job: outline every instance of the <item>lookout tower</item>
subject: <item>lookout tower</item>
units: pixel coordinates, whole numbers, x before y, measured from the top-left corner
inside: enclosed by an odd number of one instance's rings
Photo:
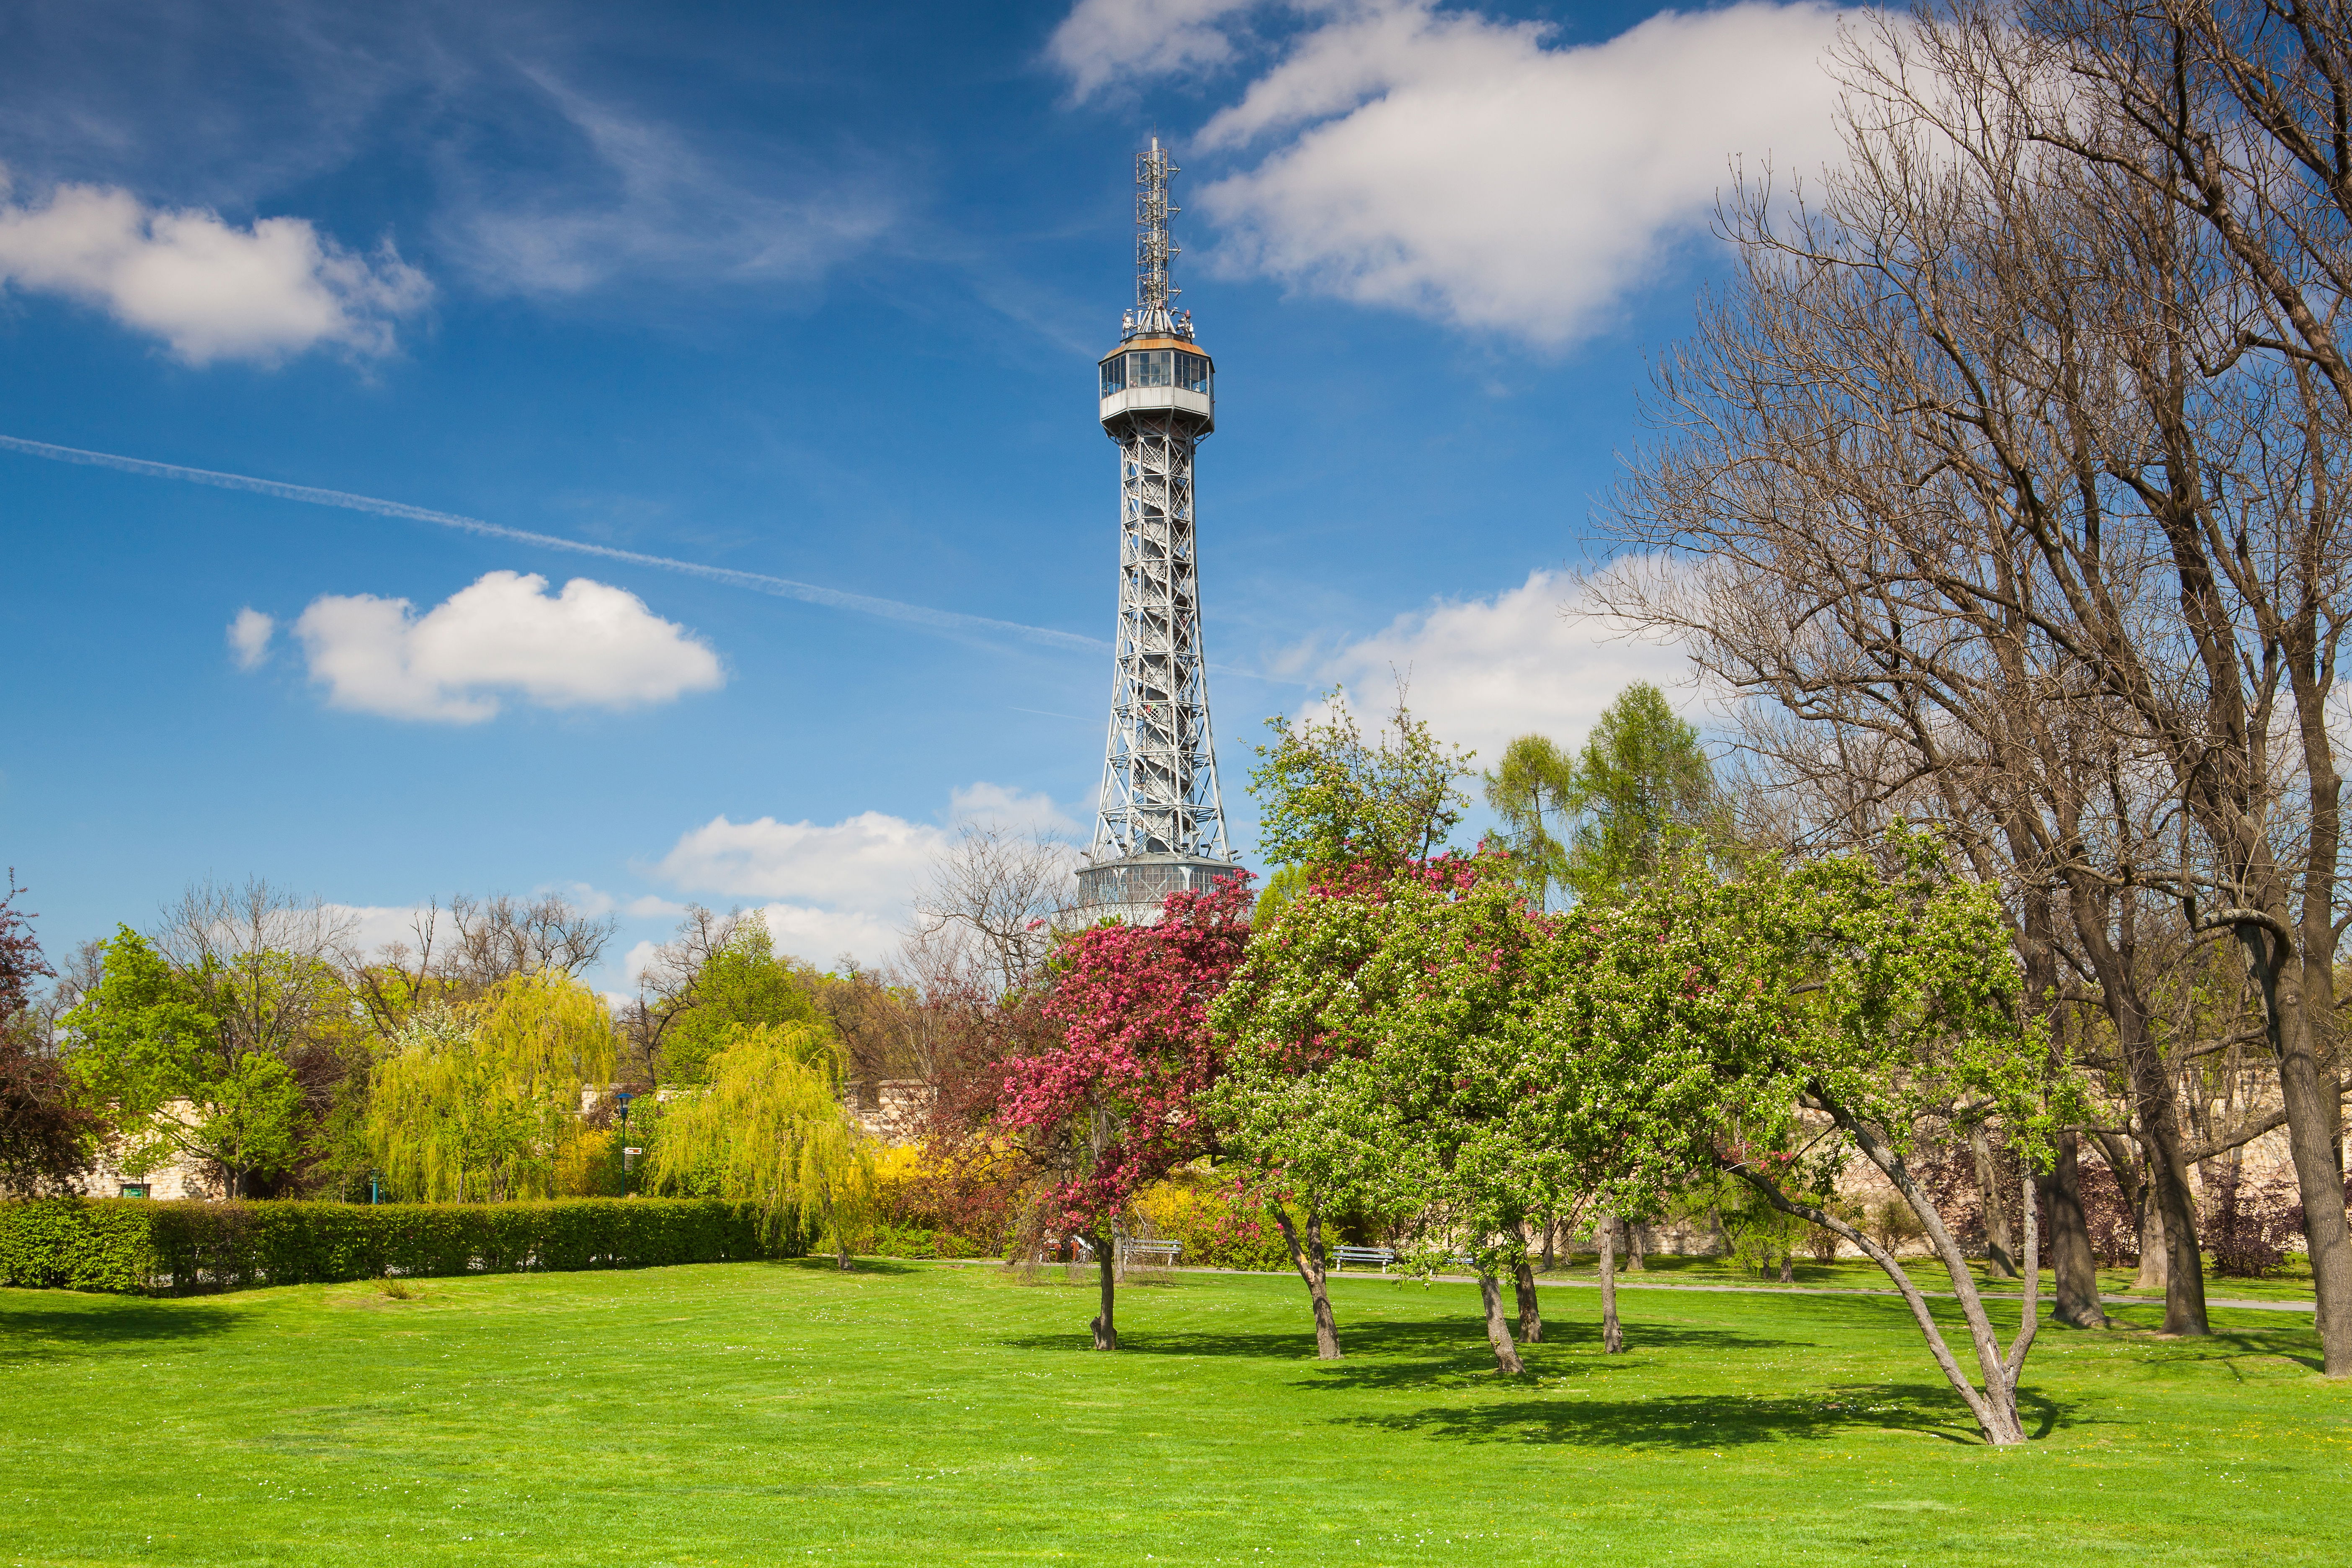
[[[1214,362],[1197,343],[1189,311],[1176,311],[1169,265],[1179,252],[1170,235],[1170,181],[1178,171],[1156,138],[1137,161],[1137,283],[1135,306],[1123,317],[1121,342],[1098,363],[1099,421],[1119,451],[1121,506],[1118,600],[1113,692],[1097,827],[1079,876],[1081,915],[1150,923],[1170,891],[1206,889],[1215,877],[1236,870],[1226,841],[1213,748],[1200,621],[1193,478],[1196,444],[1214,429]]]

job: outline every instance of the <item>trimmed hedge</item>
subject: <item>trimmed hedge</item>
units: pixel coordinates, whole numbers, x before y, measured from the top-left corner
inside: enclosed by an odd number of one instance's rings
[[[412,1278],[533,1270],[581,1270],[801,1256],[806,1244],[795,1237],[773,1247],[761,1242],[757,1205],[711,1200],[635,1198],[483,1205],[362,1205],[314,1202],[209,1202],[128,1199],[60,1199],[0,1203],[0,1285],[129,1293],[171,1293],[364,1279],[388,1274]]]
[[[171,1206],[135,1199],[0,1201],[0,1285],[140,1294],[149,1289],[152,1272],[154,1214],[140,1211]]]

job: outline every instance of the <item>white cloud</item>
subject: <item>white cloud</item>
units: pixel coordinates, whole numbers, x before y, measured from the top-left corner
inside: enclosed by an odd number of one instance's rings
[[[953,819],[1051,836],[1071,835],[1080,831],[1080,826],[1044,793],[1025,794],[1014,789],[983,781],[955,789],[951,794],[950,815]]]
[[[362,954],[376,954],[396,942],[414,949],[419,942],[415,925],[424,911],[424,907],[360,906],[331,902],[324,907],[330,914],[348,922],[345,940]]]
[[[687,905],[648,894],[629,900],[619,906],[624,912],[633,918],[677,918],[687,914]]]
[[[651,939],[639,941],[629,949],[622,962],[621,975],[625,984],[634,987],[638,982],[639,976],[654,963],[659,944]]]
[[[1742,4],[1692,13],[1665,12],[1602,44],[1548,47],[1549,26],[1438,9],[1434,0],[1360,0],[1293,5],[1309,23],[1285,56],[1201,130],[1203,148],[1259,152],[1255,164],[1207,185],[1192,202],[1223,228],[1220,263],[1370,305],[1400,309],[1554,347],[1592,329],[1678,245],[1702,234],[1735,157],[1805,174],[1838,157],[1833,85],[1822,62],[1845,13],[1822,4]],[[1157,7],[1087,0],[1063,25],[1095,45],[1055,57],[1082,89],[1122,70],[1140,75],[1218,65],[1232,56],[1192,36],[1204,28],[1229,44],[1235,16],[1224,8]],[[1181,45],[1170,57],[1152,52],[1152,27]]]
[[[917,892],[935,861],[954,839],[957,825],[970,822],[1051,836],[1076,832],[1079,826],[1047,796],[982,781],[952,791],[947,826],[918,822],[871,810],[831,824],[779,821],[772,816],[740,823],[723,816],[682,834],[655,871],[682,892],[757,901],[781,949],[822,963],[845,952],[866,962],[877,962],[897,948]],[[632,975],[644,960],[634,951],[626,963]]]
[[[1679,709],[1696,710],[1703,701],[1681,649],[1626,637],[1627,624],[1613,618],[1563,615],[1573,596],[1573,582],[1559,574],[1538,570],[1521,585],[1487,599],[1437,603],[1426,610],[1402,616],[1382,630],[1307,664],[1322,683],[1344,685],[1359,715],[1369,721],[1392,704],[1397,679],[1405,680],[1410,708],[1448,742],[1475,748],[1480,766],[1493,766],[1510,738],[1533,731],[1574,747],[1623,686],[1641,679],[1660,686]],[[1309,704],[1302,716],[1319,715],[1319,704]]]
[[[870,967],[887,962],[899,947],[903,932],[892,921],[857,910],[832,910],[803,904],[773,901],[755,908],[780,952],[828,968],[844,953]],[[621,973],[625,984],[635,986],[640,974],[655,961],[658,943],[649,939],[634,944],[623,960]]]
[[[126,326],[162,337],[181,360],[197,366],[223,358],[270,362],[325,343],[366,355],[388,353],[394,345],[394,320],[420,310],[433,291],[423,274],[402,260],[387,241],[372,258],[352,254],[299,217],[269,217],[239,229],[210,211],[149,208],[124,189],[70,184],[58,185],[39,205],[0,201],[0,285],[63,295],[102,309]],[[0,198],[8,194],[5,172],[0,170]]]
[[[1047,56],[1072,79],[1075,96],[1083,100],[1120,76],[1164,74],[1223,64],[1234,56],[1234,45],[1218,25],[1252,8],[1256,0],[1080,0],[1049,39]]]
[[[248,606],[241,609],[229,626],[226,637],[238,669],[249,671],[255,669],[266,659],[276,627],[274,618]]]
[[[827,966],[844,953],[869,966],[887,960],[900,944],[902,933],[897,925],[873,915],[854,911],[836,911],[788,903],[771,903],[759,910],[779,951],[814,963]]]
[[[869,913],[903,909],[920,878],[946,839],[944,829],[869,810],[832,825],[781,822],[771,816],[737,824],[723,815],[683,835],[657,867],[660,876],[684,890],[756,900],[809,900]]]
[[[622,708],[671,700],[685,693],[719,688],[726,679],[716,653],[685,628],[655,616],[635,594],[579,577],[551,596],[544,577],[493,571],[419,617],[409,601],[366,595],[323,595],[312,602],[293,626],[307,653],[311,679],[324,685],[333,706],[400,718],[464,723],[484,721],[499,711],[499,692],[513,692],[540,706]]]

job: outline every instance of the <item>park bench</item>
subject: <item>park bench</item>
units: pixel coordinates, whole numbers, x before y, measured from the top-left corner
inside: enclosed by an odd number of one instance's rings
[[[1334,1268],[1343,1269],[1349,1265],[1378,1265],[1383,1274],[1390,1265],[1397,1261],[1397,1253],[1387,1247],[1342,1245],[1333,1249],[1330,1255]]]
[[[1173,1239],[1126,1239],[1121,1244],[1123,1258],[1129,1267],[1172,1268],[1181,1257],[1181,1241]]]

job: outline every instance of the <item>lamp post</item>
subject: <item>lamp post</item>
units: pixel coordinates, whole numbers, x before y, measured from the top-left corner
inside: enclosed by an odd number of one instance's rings
[[[629,1176],[633,1169],[634,1150],[628,1146],[628,1119],[630,1105],[635,1096],[634,1091],[625,1089],[615,1090],[614,1098],[620,1109],[621,1132],[624,1158],[624,1194],[627,1194],[629,1187]]]

